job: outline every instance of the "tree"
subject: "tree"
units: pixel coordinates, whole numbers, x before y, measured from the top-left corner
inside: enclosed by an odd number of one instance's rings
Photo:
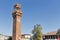
[[[41,33],[42,28],[40,24],[36,24],[35,26],[34,24],[34,29],[32,30],[33,38],[32,36],[33,40],[42,40],[42,31]]]
[[[11,35],[8,39],[8,40],[12,40],[12,39]]]

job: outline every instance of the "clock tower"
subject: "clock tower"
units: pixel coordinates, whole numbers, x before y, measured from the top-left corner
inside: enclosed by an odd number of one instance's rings
[[[12,36],[12,40],[21,40],[21,19],[22,15],[21,6],[20,4],[15,4],[14,7],[14,11],[12,12],[13,20],[13,29]]]

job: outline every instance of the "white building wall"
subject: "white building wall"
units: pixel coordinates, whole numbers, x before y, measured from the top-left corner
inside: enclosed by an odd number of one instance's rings
[[[2,35],[0,35],[0,40],[4,40],[4,36]]]
[[[30,37],[32,36],[28,35],[24,35],[24,39],[23,37],[22,40],[30,40]]]
[[[29,40],[31,39],[22,38],[22,40]]]
[[[8,36],[0,35],[0,40],[7,40],[9,37]]]
[[[45,39],[48,40],[59,40],[57,39]]]

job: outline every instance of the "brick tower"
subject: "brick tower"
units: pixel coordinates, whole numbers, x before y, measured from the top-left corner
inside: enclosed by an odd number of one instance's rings
[[[21,40],[21,15],[22,17],[21,5],[17,4],[14,5],[14,10],[12,14],[13,18],[13,31],[12,36],[12,40]]]

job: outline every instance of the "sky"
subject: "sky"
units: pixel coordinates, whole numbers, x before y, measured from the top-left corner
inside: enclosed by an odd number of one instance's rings
[[[31,34],[32,30],[34,27],[34,25],[39,24],[41,24],[42,28],[42,33],[44,34],[48,32],[55,31],[57,31],[60,27],[60,0],[7,0],[3,1],[5,0],[0,0],[0,34],[7,35],[12,35],[13,26],[13,22],[12,11],[14,10],[13,6],[15,6],[13,5],[17,3],[21,4],[21,9],[23,13],[22,12],[22,16],[21,23],[22,21],[22,26],[21,31],[22,29],[21,33],[24,34]]]

